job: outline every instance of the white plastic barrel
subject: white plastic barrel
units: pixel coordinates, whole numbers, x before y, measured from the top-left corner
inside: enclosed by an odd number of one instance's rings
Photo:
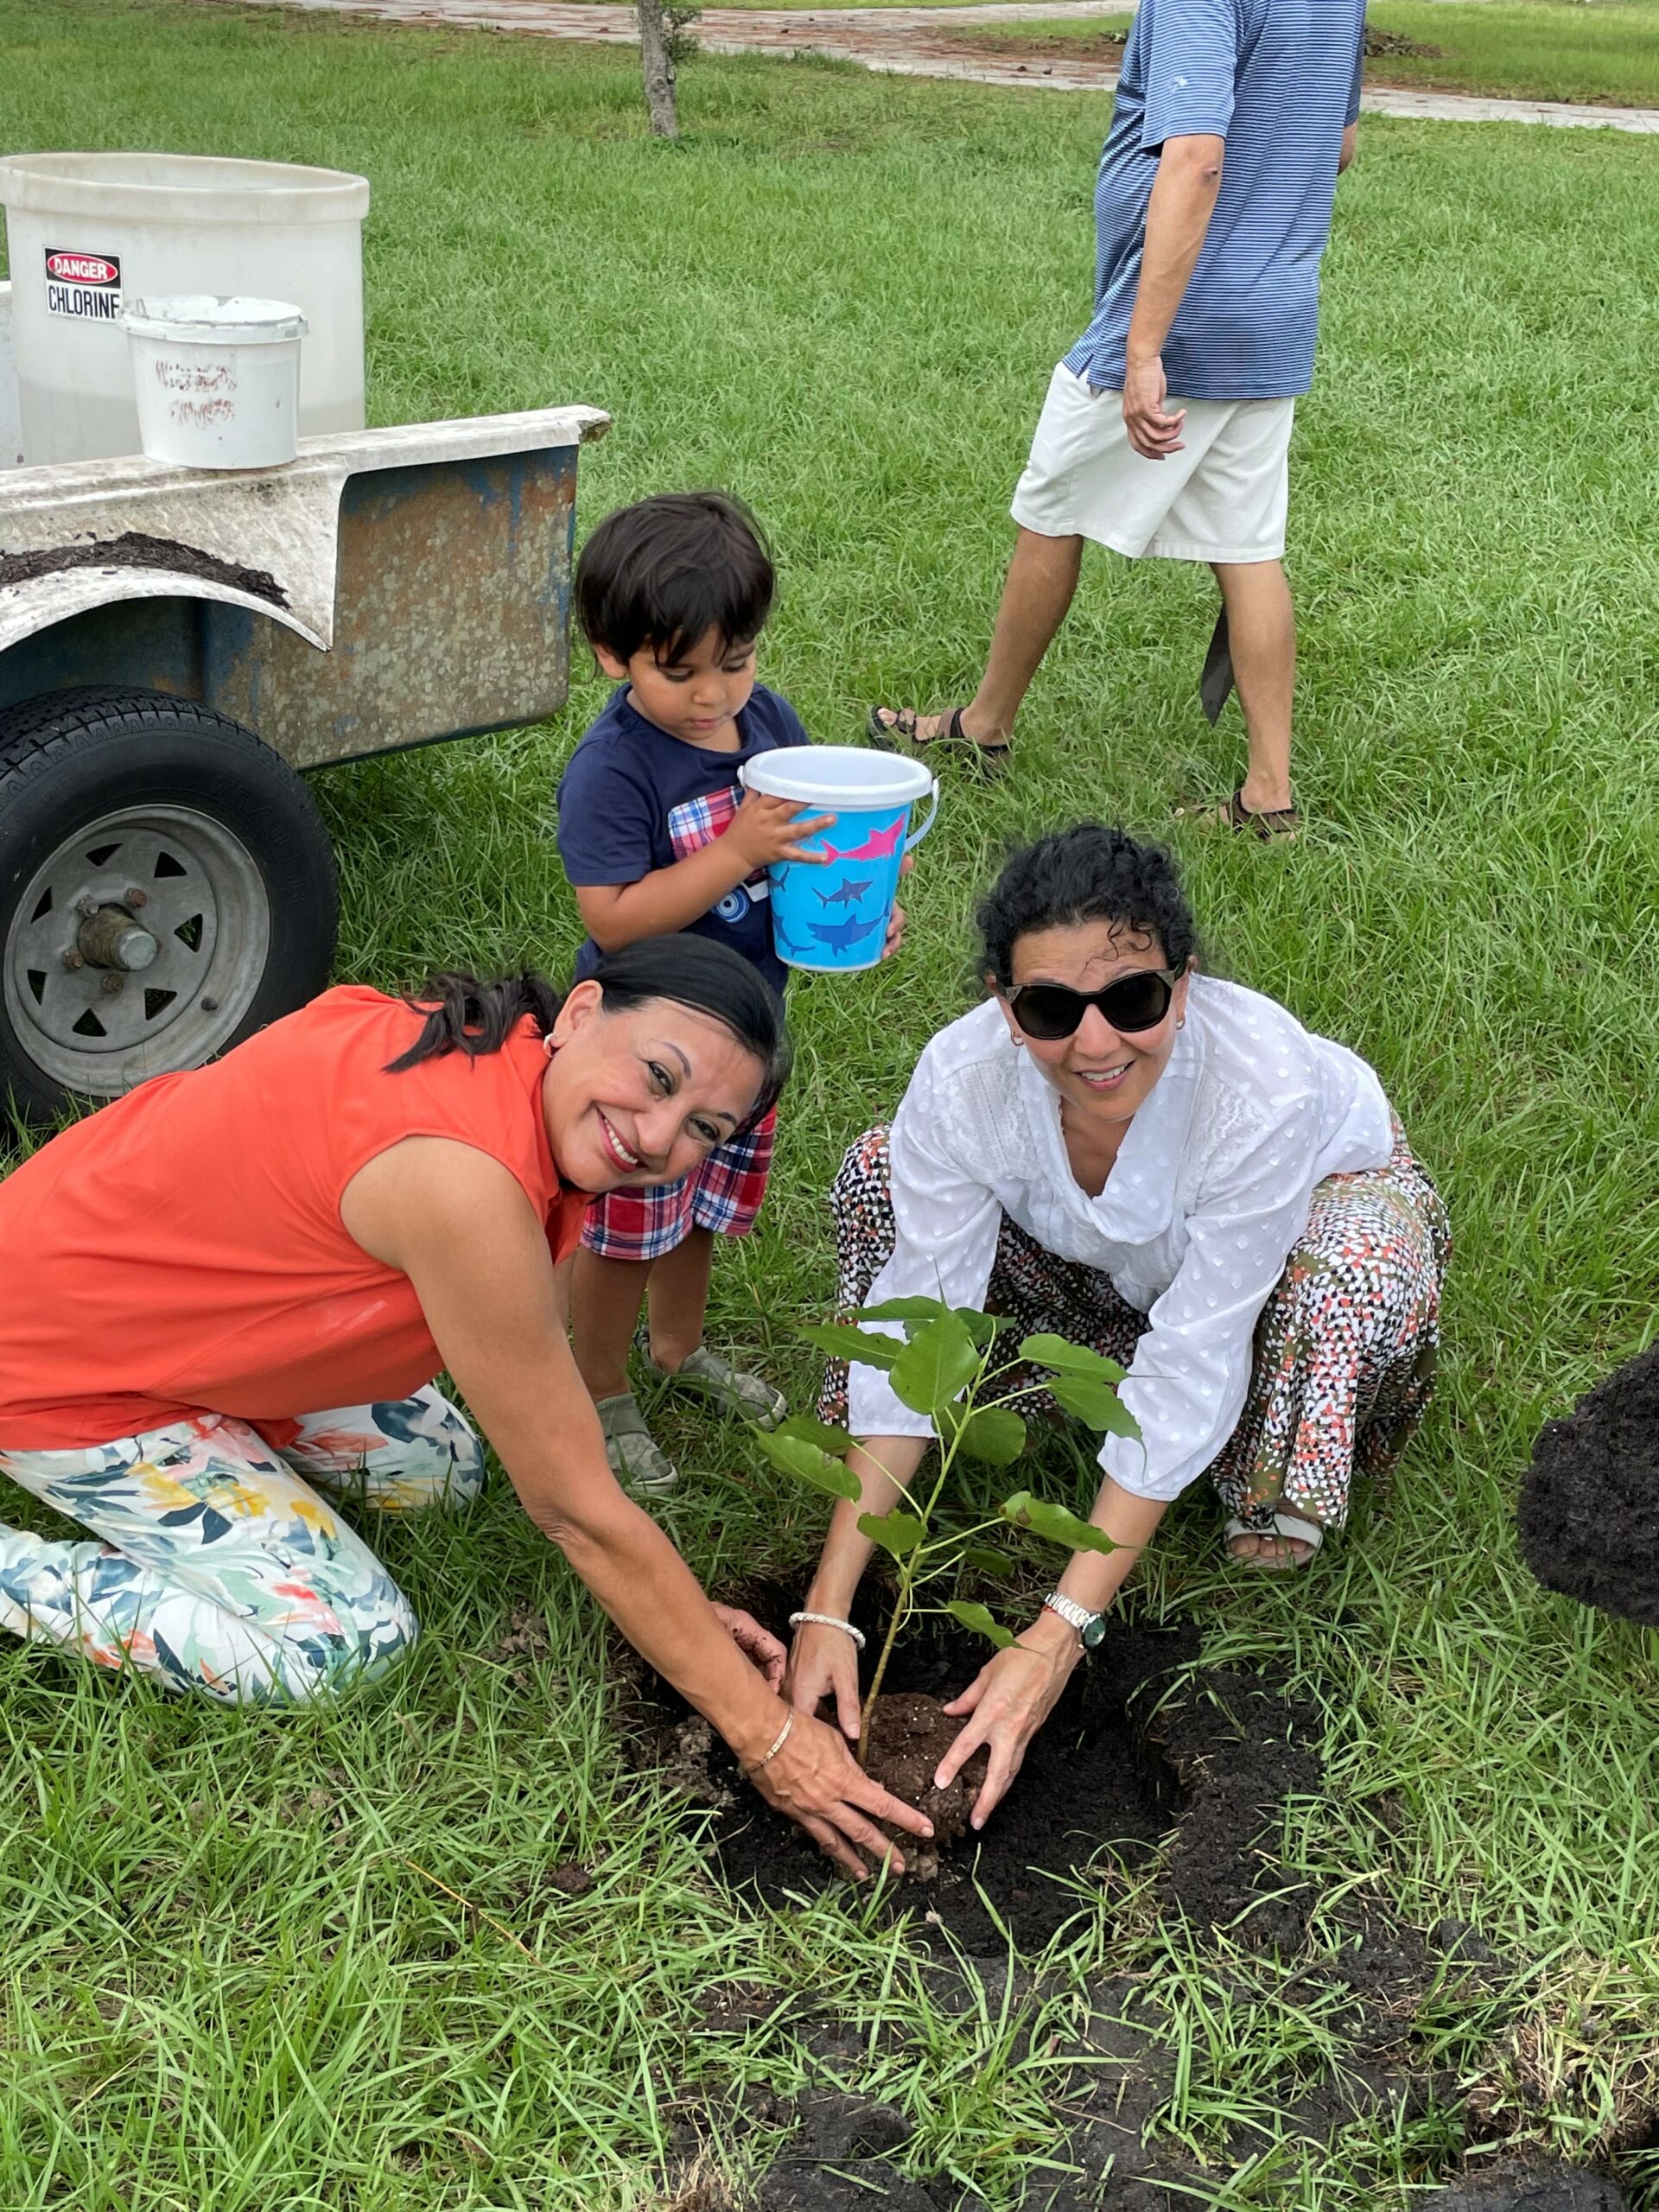
[[[155,459],[200,468],[258,468],[280,465],[295,458],[304,317],[290,302],[194,295],[174,300],[131,300],[119,319],[130,341],[132,373],[143,452]]]
[[[0,161],[0,200],[6,210],[23,450],[29,464],[135,453],[142,448],[127,337],[118,321],[123,298],[236,295],[295,303],[309,327],[302,359],[298,434],[304,436],[364,427],[361,227],[371,194],[365,178],[307,166],[165,154],[24,154]]]

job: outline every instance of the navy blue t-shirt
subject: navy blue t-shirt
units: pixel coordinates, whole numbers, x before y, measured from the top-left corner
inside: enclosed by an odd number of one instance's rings
[[[629,705],[625,683],[579,742],[558,787],[558,843],[566,874],[573,886],[626,886],[672,864],[714,841],[729,827],[744,795],[737,773],[744,763],[773,749],[811,742],[796,712],[784,698],[758,683],[735,721],[743,744],[738,753],[715,753],[669,735]],[[781,995],[788,973],[773,950],[768,881],[763,868],[687,926],[741,953]],[[601,954],[590,938],[582,947],[575,970],[578,981],[591,973]]]

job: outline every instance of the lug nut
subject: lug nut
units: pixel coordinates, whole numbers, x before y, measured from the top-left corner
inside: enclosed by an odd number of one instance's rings
[[[124,976],[118,972],[111,970],[105,972],[100,980],[100,991],[104,995],[111,996],[120,994],[124,988]]]
[[[131,910],[140,909],[147,904],[149,894],[143,888],[135,887],[128,889],[124,895],[123,903]]]
[[[79,950],[73,949],[62,954],[62,963],[65,969],[72,971],[79,969],[86,964],[84,957]]]

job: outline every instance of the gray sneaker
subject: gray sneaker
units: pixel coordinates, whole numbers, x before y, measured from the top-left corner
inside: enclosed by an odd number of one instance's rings
[[[678,1370],[671,1372],[660,1367],[642,1345],[642,1361],[650,1375],[672,1388],[681,1388],[704,1398],[725,1418],[748,1421],[768,1431],[777,1427],[787,1412],[787,1400],[760,1376],[740,1370],[703,1345],[690,1352]]]
[[[633,1394],[626,1392],[595,1402],[606,1444],[607,1459],[614,1474],[626,1488],[648,1498],[665,1495],[677,1486],[679,1471],[653,1441]]]

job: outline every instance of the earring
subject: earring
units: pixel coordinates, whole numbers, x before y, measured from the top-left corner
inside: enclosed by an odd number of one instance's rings
[[[1185,1015],[1178,1017],[1177,1025],[1178,1030],[1184,1028],[1185,1025]]]

